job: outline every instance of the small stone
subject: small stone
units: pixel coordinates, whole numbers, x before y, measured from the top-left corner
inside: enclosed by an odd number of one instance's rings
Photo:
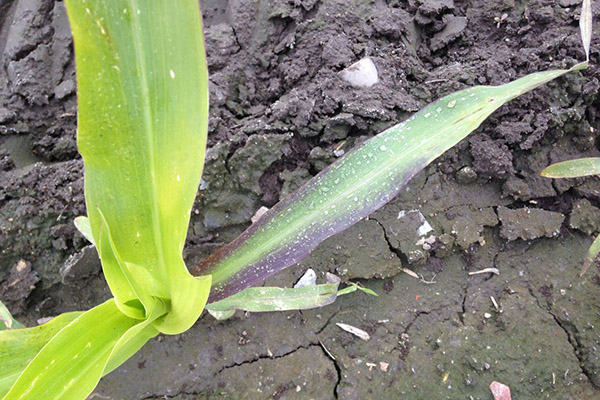
[[[381,371],[386,372],[388,371],[389,363],[385,362],[379,362]]]
[[[470,166],[466,166],[457,171],[456,176],[457,181],[462,184],[466,184],[474,182],[477,178],[477,173]]]
[[[296,284],[292,287],[297,288],[316,285],[316,281],[317,277],[315,271],[312,269],[310,267],[296,283]]]
[[[498,382],[495,381],[490,384],[490,389],[494,398],[494,400],[511,400],[511,394],[510,389],[508,386]]]
[[[258,220],[270,209],[264,206],[261,206],[256,212],[252,218],[251,217],[251,222],[254,223],[258,221]]]
[[[367,88],[372,86],[379,82],[378,73],[375,65],[371,59],[367,57],[358,61],[340,72],[339,73],[340,78],[355,88]]]

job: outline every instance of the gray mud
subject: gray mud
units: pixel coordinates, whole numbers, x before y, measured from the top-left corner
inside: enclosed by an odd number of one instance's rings
[[[577,276],[587,247],[600,231],[600,179],[548,180],[537,175],[549,163],[577,157],[600,155],[598,132],[598,41],[593,39],[590,69],[566,76],[499,109],[482,127],[419,174],[395,200],[352,228],[326,241],[304,261],[270,278],[266,284],[290,286],[310,267],[322,278],[329,271],[377,291],[378,298],[355,292],[320,310],[238,315],[221,323],[206,315],[189,331],[179,337],[157,337],[119,369],[103,379],[91,398],[102,399],[390,399],[492,399],[488,386],[494,380],[509,385],[515,399],[594,399],[600,397],[600,268],[593,267],[582,279]],[[203,0],[211,95],[208,152],[204,176],[192,215],[185,255],[190,266],[242,232],[260,206],[271,206],[353,146],[410,115],[428,103],[452,91],[479,84],[499,84],[531,72],[568,66],[583,57],[578,34],[579,1],[340,0]],[[110,296],[94,251],[74,228],[72,218],[84,214],[82,164],[75,146],[76,100],[72,44],[61,0],[6,0],[0,6],[0,298],[27,325],[65,311],[87,309]],[[369,89],[355,89],[339,79],[338,72],[365,56],[372,57],[381,81]],[[348,323],[371,334],[367,342],[340,329],[335,323]],[[500,274],[468,274],[486,268],[496,268]],[[420,280],[401,270],[411,270]]]

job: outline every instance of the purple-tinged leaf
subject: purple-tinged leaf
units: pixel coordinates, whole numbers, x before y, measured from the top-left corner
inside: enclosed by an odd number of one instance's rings
[[[209,303],[225,298],[262,281],[274,273],[300,261],[325,239],[345,229],[384,205],[394,197],[414,175],[447,150],[455,145],[475,129],[496,109],[510,100],[572,70],[585,68],[588,63],[581,63],[568,70],[556,70],[532,74],[507,84],[495,87],[479,86],[451,94],[428,106],[406,121],[391,128],[363,143],[327,168],[267,212],[236,239],[201,262],[194,270],[194,274],[212,274],[213,289],[209,298]]]

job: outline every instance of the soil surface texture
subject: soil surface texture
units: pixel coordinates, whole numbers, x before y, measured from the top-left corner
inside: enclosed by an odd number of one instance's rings
[[[316,271],[320,283],[328,271],[377,291],[378,298],[356,291],[321,309],[291,312],[243,314],[221,322],[205,314],[185,335],[157,337],[118,370],[105,377],[90,398],[99,399],[460,399],[493,399],[489,386],[494,380],[510,386],[514,399],[600,399],[600,268],[594,264],[582,279],[578,275],[586,250],[600,230],[600,178],[552,180],[540,177],[538,172],[551,163],[578,157],[600,156],[599,117],[600,46],[595,32],[589,69],[570,74],[502,107],[471,135],[416,176],[394,201],[344,232],[327,240],[301,263],[270,278],[265,284],[291,287],[309,267]],[[192,214],[185,256],[190,267],[243,231],[259,207],[269,207],[360,142],[401,121],[440,96],[474,85],[502,84],[531,72],[568,67],[584,58],[578,30],[579,0],[203,0],[211,95],[209,145],[204,174]],[[72,219],[84,214],[83,165],[76,148],[76,83],[72,41],[63,2],[51,0],[2,0],[0,10],[0,298],[20,320],[30,326],[63,312],[87,309],[110,297],[95,250],[76,230]],[[355,87],[343,80],[340,71],[369,56],[378,71],[379,83],[367,88]],[[346,323],[370,333],[367,342],[341,329],[336,323]],[[500,273],[469,274],[492,267]],[[594,3],[594,13],[600,16],[600,3]]]

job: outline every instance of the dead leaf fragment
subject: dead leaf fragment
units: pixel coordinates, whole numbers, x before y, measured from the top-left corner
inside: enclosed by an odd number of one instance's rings
[[[346,331],[358,337],[363,340],[367,341],[370,340],[370,335],[366,332],[365,331],[350,325],[342,323],[336,323],[336,325],[345,331]]]

